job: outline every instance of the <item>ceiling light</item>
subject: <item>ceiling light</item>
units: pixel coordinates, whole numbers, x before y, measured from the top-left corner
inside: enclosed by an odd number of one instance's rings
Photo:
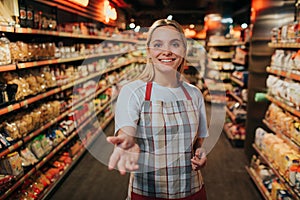
[[[139,32],[141,27],[140,26],[135,26],[137,27],[133,30],[136,32]]]
[[[167,18],[168,20],[172,20],[173,16],[171,15],[170,14]]]
[[[245,29],[249,26],[245,23],[244,23],[240,26],[244,29]]]
[[[130,23],[129,26],[131,29],[135,28],[135,24],[134,23]]]

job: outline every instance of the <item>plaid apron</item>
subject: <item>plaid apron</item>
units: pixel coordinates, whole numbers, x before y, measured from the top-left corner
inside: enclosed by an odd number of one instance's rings
[[[193,171],[190,160],[193,156],[193,144],[197,138],[197,134],[199,122],[199,111],[193,103],[191,97],[185,88],[181,85],[187,100],[183,100],[170,102],[156,101],[151,101],[152,82],[148,82],[146,88],[145,101],[143,102],[137,130],[137,142],[140,148],[139,165],[139,171],[132,173],[130,178],[129,197],[132,196],[132,200],[137,199],[137,196],[147,197],[150,199],[192,199],[188,196],[194,196],[201,193],[201,189],[203,185],[203,180],[200,171]]]

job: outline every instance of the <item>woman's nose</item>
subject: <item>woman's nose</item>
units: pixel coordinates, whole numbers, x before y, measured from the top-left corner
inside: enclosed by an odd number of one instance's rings
[[[169,55],[173,53],[172,52],[169,47],[165,47],[162,49],[162,53],[165,55]]]

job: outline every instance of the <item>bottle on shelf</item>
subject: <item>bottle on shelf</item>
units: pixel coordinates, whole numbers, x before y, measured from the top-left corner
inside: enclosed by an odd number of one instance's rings
[[[0,38],[0,55],[1,53],[0,61],[0,65],[6,65],[11,63],[11,59],[10,46],[10,42],[8,38],[6,37],[4,33],[3,32]]]
[[[37,29],[41,29],[41,21],[42,11],[39,11],[35,10],[34,13],[34,27],[32,28]]]
[[[21,27],[26,27],[27,25],[26,21],[27,19],[26,5],[25,0],[19,0],[19,23]]]
[[[26,27],[30,28],[34,28],[34,13],[33,8],[30,4],[29,6],[28,4],[26,12],[26,18],[27,16],[26,21]]]

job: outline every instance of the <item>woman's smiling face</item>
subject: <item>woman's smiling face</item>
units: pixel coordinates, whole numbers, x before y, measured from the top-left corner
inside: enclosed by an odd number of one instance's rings
[[[148,55],[151,59],[154,65],[154,69],[162,72],[166,72],[174,69],[175,73],[182,62],[185,55],[185,46],[181,34],[175,27],[171,26],[163,26],[155,29],[152,34],[148,49]]]

